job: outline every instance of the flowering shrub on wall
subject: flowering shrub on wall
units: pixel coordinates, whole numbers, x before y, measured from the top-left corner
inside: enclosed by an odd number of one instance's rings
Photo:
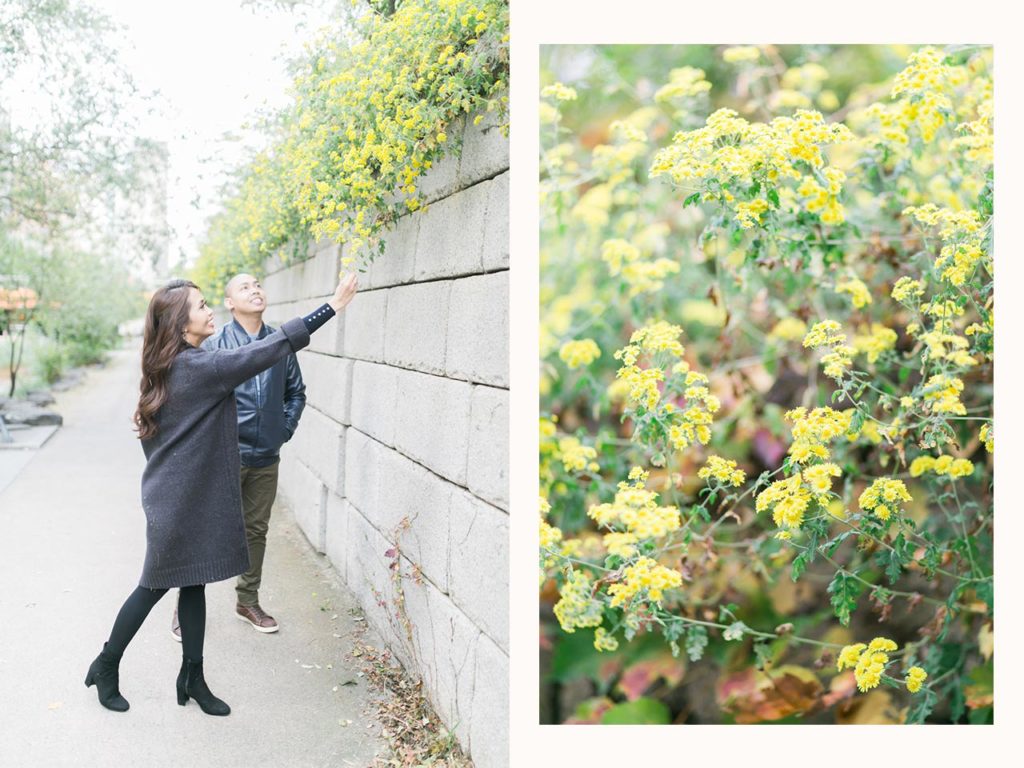
[[[667,66],[621,85],[612,48],[578,52],[567,72],[591,65],[585,83],[619,82],[596,98],[581,84],[552,82],[541,89],[541,593],[557,622],[544,636],[553,649],[551,682],[590,678],[593,697],[567,701],[553,719],[577,722],[988,721],[992,718],[992,364],[992,52],[987,48],[908,49],[894,66],[891,49],[857,47],[877,81],[831,89],[830,61],[856,55],[841,47],[697,49],[673,49],[688,66]]]
[[[473,114],[476,124],[490,111],[501,124],[507,112],[509,10],[507,0],[404,0],[391,16],[368,10],[356,23],[356,32],[347,39],[340,32],[311,46],[311,59],[294,80],[295,106],[283,116],[279,137],[245,169],[236,194],[225,202],[225,211],[214,220],[197,270],[204,285],[217,285],[241,264],[256,269],[268,255],[279,251],[284,259],[305,253],[309,241],[328,238],[347,245],[347,259],[368,260],[381,249],[380,233],[403,212],[415,211],[424,205],[418,182],[444,155],[457,150],[460,137],[447,132],[458,117]]]

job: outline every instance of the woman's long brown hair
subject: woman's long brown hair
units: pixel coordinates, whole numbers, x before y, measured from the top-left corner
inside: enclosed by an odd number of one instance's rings
[[[177,355],[189,345],[183,338],[183,330],[189,323],[189,289],[198,287],[191,281],[176,279],[156,291],[151,300],[146,314],[142,355],[142,372],[139,403],[134,419],[139,439],[148,439],[155,436],[158,428],[156,414],[168,398],[167,382],[171,366]]]

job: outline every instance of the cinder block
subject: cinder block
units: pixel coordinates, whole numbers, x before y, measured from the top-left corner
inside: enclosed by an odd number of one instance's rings
[[[395,409],[395,446],[405,454],[449,480],[465,486],[472,390],[471,384],[395,368],[398,374],[398,391]]]
[[[461,489],[456,489],[451,496],[450,530],[451,534],[448,594],[460,608],[478,627],[507,652],[508,647],[509,535],[509,518],[507,513],[483,502]]]
[[[300,529],[317,552],[323,552],[325,545],[325,512],[327,493],[327,488],[316,475],[299,460],[291,460],[286,464],[282,459],[282,466],[279,470],[279,488],[278,492],[292,512]]]
[[[393,446],[395,442],[396,421],[398,417],[398,381],[401,370],[389,366],[361,361],[356,361],[353,369],[351,409],[350,408],[352,425],[386,445]]]
[[[387,321],[384,345],[384,360],[389,364],[443,375],[445,369],[446,333],[450,332],[448,320],[449,306],[449,295],[452,289],[452,281],[438,281],[390,288],[388,292]]]
[[[360,291],[343,312],[345,323],[344,354],[348,357],[377,362],[384,360],[384,345],[387,305],[387,290]]]
[[[329,296],[333,294],[339,280],[338,274],[340,265],[339,248],[337,243],[325,239],[310,247],[314,254],[309,258],[292,266],[295,274],[298,290],[296,298],[301,299]]]
[[[345,427],[321,413],[315,407],[307,406],[304,411],[297,430],[291,442],[295,444],[299,456],[303,463],[333,492],[342,493],[344,489],[344,462]]]
[[[474,388],[472,402],[470,436],[467,466],[467,487],[477,496],[506,510],[509,506],[508,476],[509,458],[509,391],[479,386]]]
[[[470,123],[464,135],[461,160],[459,171],[458,186],[463,189],[478,182],[495,176],[509,168],[509,145],[508,138],[503,136],[493,113],[486,113],[480,124],[475,126]]]
[[[428,580],[403,580],[406,612],[412,625],[416,657],[426,693],[438,714],[448,726],[454,728],[461,743],[468,743],[476,668],[475,650],[480,632],[458,608]]]
[[[476,185],[429,206],[427,210],[420,213],[420,226],[416,249],[415,266],[415,276],[417,280],[451,277],[479,273],[483,270],[482,258],[487,202],[487,189],[485,185]]]
[[[445,358],[445,372],[450,377],[508,387],[509,294],[508,270],[496,273],[462,278],[454,282],[451,292],[447,329],[447,348]]]
[[[384,447],[354,427],[346,429],[346,441],[345,452],[346,462],[345,473],[346,483],[344,496],[365,517],[372,517],[378,507],[378,497],[380,481],[380,468]]]
[[[306,390],[307,406],[315,408],[333,420],[346,425],[351,423],[350,412],[352,385],[352,377],[355,361],[345,358],[339,358],[312,352],[307,349],[299,353],[298,358]]]
[[[393,648],[405,648],[409,643],[400,619],[401,613],[397,604],[392,578],[393,574],[387,554],[392,545],[353,507],[347,526],[345,560],[346,564],[345,581],[355,595],[371,627]]]
[[[423,574],[443,592],[448,591],[447,582],[449,551],[449,504],[455,486],[393,450],[383,449],[377,507],[372,514],[367,515],[390,540],[394,541],[405,556],[419,567]]]
[[[347,573],[348,537],[348,532],[349,519],[353,514],[357,514],[347,500],[334,493],[327,493],[325,508],[326,528],[324,552],[330,560],[333,568],[341,578],[345,578]]]
[[[488,187],[487,209],[483,251],[483,269],[488,272],[509,268],[509,173],[505,172],[486,183]]]
[[[395,224],[393,229],[384,234],[384,252],[375,258],[368,270],[364,287],[362,275],[360,279],[360,286],[368,289],[385,287],[412,282],[414,278],[415,253],[419,229],[420,216],[416,212],[402,216]]]
[[[510,712],[509,691],[509,656],[485,636],[480,636],[476,648],[476,672],[470,729],[469,750],[476,768],[506,768],[509,764],[509,716]]]

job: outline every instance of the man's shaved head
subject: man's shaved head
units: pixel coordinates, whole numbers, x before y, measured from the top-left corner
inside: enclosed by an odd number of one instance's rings
[[[250,283],[259,282],[254,276],[246,273],[240,273],[229,280],[224,290],[224,294],[225,298],[230,298],[238,288],[241,285],[246,282]]]

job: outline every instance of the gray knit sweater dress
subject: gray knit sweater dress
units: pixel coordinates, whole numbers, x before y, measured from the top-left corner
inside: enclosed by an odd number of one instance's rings
[[[142,478],[142,502],[147,521],[147,549],[140,585],[147,588],[168,588],[204,584],[233,577],[249,569],[249,557],[241,508],[240,463],[234,388],[310,342],[310,334],[302,319],[296,318],[283,323],[280,329],[264,338],[234,350],[184,349],[173,362],[168,381],[169,397],[157,414],[158,431],[154,437],[141,441],[147,462]]]

